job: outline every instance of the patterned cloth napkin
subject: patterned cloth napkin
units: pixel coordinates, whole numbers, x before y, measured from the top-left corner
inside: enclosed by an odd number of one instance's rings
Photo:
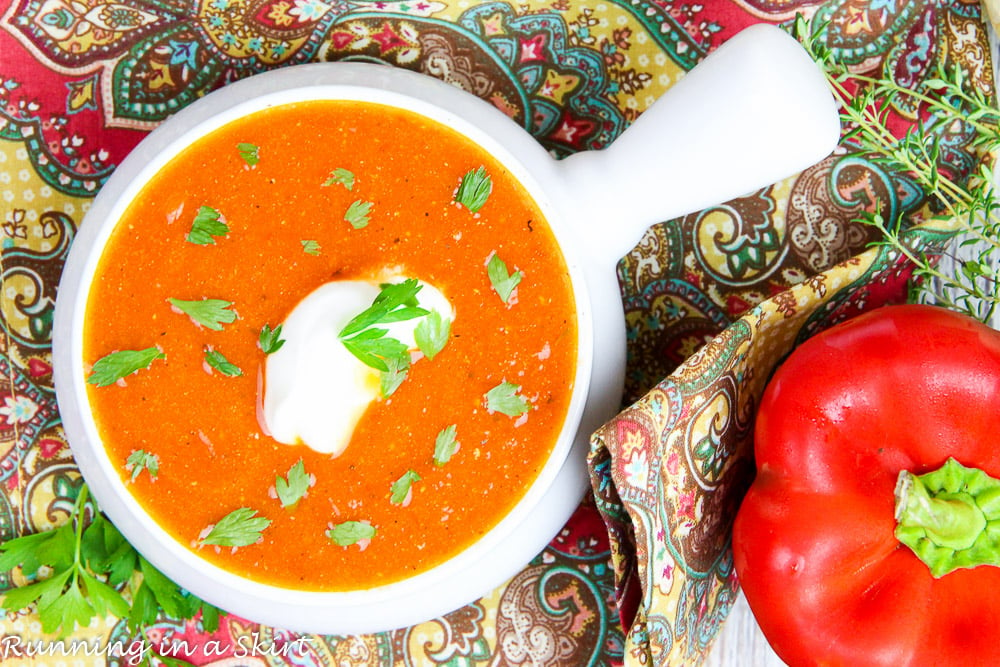
[[[557,156],[605,146],[705,55],[748,24],[789,22],[798,12],[827,21],[826,43],[860,70],[892,73],[901,83],[918,84],[939,61],[963,66],[977,88],[992,92],[987,44],[976,2],[750,0],[685,3],[663,0],[220,0],[206,1],[0,0],[0,167],[2,234],[0,313],[0,539],[47,529],[64,521],[81,483],[62,431],[53,391],[50,353],[52,313],[61,267],[90,201],[125,155],[158,123],[215,87],[268,69],[321,60],[379,61],[441,78],[497,105]],[[351,637],[310,637],[305,651],[279,651],[297,636],[228,615],[212,634],[198,623],[163,618],[147,633],[150,644],[185,646],[178,656],[194,664],[289,665],[532,665],[697,664],[707,651],[737,592],[727,541],[733,512],[753,473],[748,451],[754,404],[771,369],[796,341],[835,320],[902,295],[907,268],[885,250],[864,250],[873,233],[850,220],[877,205],[918,214],[923,205],[918,190],[847,148],[799,176],[721,206],[655,226],[619,266],[630,344],[625,411],[595,435],[591,460],[595,491],[545,550],[498,590],[445,616],[391,632]],[[111,616],[76,632],[68,645],[42,635],[34,613],[8,613],[0,622],[0,663],[45,665],[66,662],[62,655],[18,656],[13,649],[77,647],[74,664],[122,664],[122,658],[86,652],[82,643],[127,640],[125,623]],[[947,134],[944,140],[957,173],[971,169],[964,137]],[[0,574],[0,592],[26,582],[16,571]],[[924,227],[913,232],[922,242],[935,243],[943,234]],[[901,124],[912,122],[911,109],[897,109]]]

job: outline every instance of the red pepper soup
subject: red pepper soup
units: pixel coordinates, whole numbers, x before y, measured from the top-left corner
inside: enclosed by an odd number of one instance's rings
[[[362,101],[307,101],[261,110],[215,130],[178,154],[142,189],[115,228],[98,265],[87,304],[84,349],[90,403],[108,454],[136,499],[176,539],[218,566],[259,582],[303,590],[330,591],[358,590],[394,582],[429,569],[461,551],[494,527],[525,493],[551,452],[567,414],[577,360],[577,310],[565,261],[538,207],[505,167],[457,132],[413,113]],[[318,451],[305,442],[278,442],[263,409],[271,368],[289,334],[282,326],[304,298],[322,286],[343,281],[369,281],[378,296],[359,309],[353,325],[338,326],[338,341],[371,376],[372,400],[363,408],[343,452]],[[433,286],[451,306],[444,316],[412,298],[417,284]],[[398,320],[411,320],[419,346],[398,341],[390,331]],[[311,393],[310,404],[322,406],[344,399],[341,393]],[[387,272],[402,278],[380,284]]]

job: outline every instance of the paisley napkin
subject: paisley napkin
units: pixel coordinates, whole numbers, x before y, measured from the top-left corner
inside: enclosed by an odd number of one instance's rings
[[[919,83],[940,60],[966,67],[972,85],[992,92],[986,43],[977,4],[971,1],[801,0],[714,0],[697,4],[664,0],[135,0],[0,0],[0,325],[0,540],[63,523],[81,482],[65,441],[53,392],[50,353],[52,311],[62,265],[91,199],[124,156],[159,122],[213,88],[267,69],[320,60],[373,60],[438,77],[488,100],[511,116],[556,156],[603,147],[705,55],[748,24],[788,22],[799,12],[829,20],[827,41],[860,69],[893,73],[902,82]],[[879,204],[919,214],[923,202],[907,179],[886,174],[848,148],[800,176],[727,204],[654,227],[619,267],[630,341],[627,409],[595,436],[591,460],[595,490],[551,544],[510,581],[477,601],[440,618],[391,632],[352,637],[308,637],[303,651],[278,651],[301,637],[226,615],[217,631],[163,616],[146,635],[150,645],[190,647],[178,656],[194,664],[294,665],[534,665],[695,664],[705,655],[737,591],[728,551],[728,526],[752,471],[747,452],[754,403],[770,369],[796,341],[828,323],[903,294],[906,266],[882,250],[865,251],[871,231],[850,222],[858,210]],[[122,664],[125,658],[83,649],[129,638],[122,619],[103,618],[61,643],[43,635],[31,612],[0,617],[0,663],[54,665],[68,661],[58,651],[71,650],[74,664]],[[945,136],[957,173],[972,168],[963,136]],[[26,582],[16,571],[0,574],[0,592]],[[938,243],[946,233],[923,228],[913,230],[922,243]],[[30,659],[22,652],[29,644],[48,652]]]

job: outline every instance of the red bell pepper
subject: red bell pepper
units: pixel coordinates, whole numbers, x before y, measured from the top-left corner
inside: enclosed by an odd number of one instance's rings
[[[735,566],[746,598],[763,632],[777,654],[790,665],[893,666],[1000,665],[1000,339],[1000,333],[968,317],[936,307],[911,305],[883,307],[828,329],[801,344],[776,371],[761,399],[755,429],[756,477],[737,514],[733,536]]]

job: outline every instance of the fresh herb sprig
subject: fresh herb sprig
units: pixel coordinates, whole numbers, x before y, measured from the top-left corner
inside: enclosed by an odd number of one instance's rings
[[[383,384],[383,395],[387,395],[398,386],[409,367],[409,350],[407,345],[395,338],[390,337],[384,325],[409,320],[427,315],[429,311],[418,306],[416,296],[422,287],[416,279],[408,279],[402,282],[384,285],[370,306],[349,321],[339,333],[339,339],[352,354],[366,365],[390,376]]]
[[[905,174],[920,186],[928,201],[932,217],[956,228],[956,238],[943,261],[916,246],[905,233],[901,211],[896,219],[888,219],[880,209],[866,213],[860,219],[880,230],[884,242],[907,258],[915,267],[910,300],[945,306],[989,323],[998,313],[1000,299],[1000,206],[995,199],[993,161],[1000,150],[1000,112],[995,101],[970,84],[960,66],[947,67],[939,62],[937,72],[914,89],[908,88],[887,77],[871,77],[853,71],[825,45],[825,25],[799,17],[793,25],[794,34],[824,71],[833,94],[840,103],[842,120],[846,129],[843,138],[890,172]],[[945,164],[941,129],[947,126],[948,132],[972,137],[966,146],[978,163],[977,170],[966,178],[954,178]],[[890,108],[899,101],[917,107],[921,120],[900,138],[888,126]]]
[[[127,619],[133,631],[144,632],[144,627],[155,623],[161,611],[173,619],[191,619],[200,613],[205,631],[213,632],[218,628],[219,610],[182,590],[142,557],[104,516],[90,497],[87,485],[82,484],[65,523],[51,530],[17,537],[0,544],[0,572],[19,567],[30,583],[3,593],[2,608],[9,611],[22,610],[35,604],[43,631],[61,637],[69,636],[77,627],[87,627],[94,618],[110,614]]]

